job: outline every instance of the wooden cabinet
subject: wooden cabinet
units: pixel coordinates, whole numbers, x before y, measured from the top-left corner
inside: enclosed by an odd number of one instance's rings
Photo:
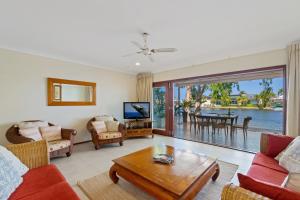
[[[125,122],[126,130],[125,138],[136,137],[142,137],[146,136],[151,135],[153,139],[154,136],[152,132],[152,121],[146,120],[136,120],[132,121],[129,121]]]

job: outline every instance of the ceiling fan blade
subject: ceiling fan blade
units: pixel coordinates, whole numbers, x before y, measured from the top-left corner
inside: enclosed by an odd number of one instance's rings
[[[175,52],[178,50],[175,48],[161,48],[157,49],[151,49],[151,52],[155,53],[166,52]]]
[[[149,55],[147,56],[151,62],[154,62],[154,59],[152,55]]]
[[[144,51],[140,51],[136,52],[124,55],[121,57],[128,57],[133,55],[142,53]]]
[[[144,49],[143,45],[142,45],[135,41],[131,41],[131,43],[140,49]]]

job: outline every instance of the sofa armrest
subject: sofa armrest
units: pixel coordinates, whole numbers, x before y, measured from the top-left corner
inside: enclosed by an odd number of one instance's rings
[[[29,169],[35,168],[48,165],[50,161],[49,160],[48,145],[46,141],[44,140],[40,140],[42,141],[31,142],[19,144],[15,144],[7,145],[7,149],[9,150],[20,159],[20,161],[26,165]]]
[[[61,131],[63,140],[64,139],[69,140],[73,140],[73,138],[77,133],[78,132],[74,129],[68,129],[62,128]]]
[[[282,151],[292,142],[294,138],[285,135],[281,135],[270,133],[262,133],[261,135],[260,148],[260,152],[270,157],[275,157]]]
[[[225,185],[222,191],[221,198],[221,200],[271,200],[268,198],[250,191],[235,185],[231,183],[232,184],[229,184]]]

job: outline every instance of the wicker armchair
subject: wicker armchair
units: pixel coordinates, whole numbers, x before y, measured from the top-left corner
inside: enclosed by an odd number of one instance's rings
[[[106,139],[100,139],[99,136],[96,131],[92,124],[93,121],[96,121],[96,117],[95,117],[91,119],[90,119],[87,124],[87,129],[90,133],[92,138],[92,141],[94,145],[96,150],[100,148],[102,144],[119,143],[122,147],[125,134],[125,125],[120,123],[117,131],[121,133],[121,137]],[[114,118],[113,117],[114,121],[118,121],[118,120]]]
[[[27,166],[30,169],[49,165],[50,161],[49,160],[48,145],[46,141],[44,140],[40,140],[42,141],[30,142],[31,143],[13,144],[7,145],[7,149],[12,152],[15,156],[19,158],[21,162]]]
[[[51,148],[52,145],[59,145],[59,141],[52,142],[49,142],[48,147],[49,147],[50,157],[51,158],[62,156],[64,155],[71,156],[73,149],[74,137],[77,133],[76,130],[72,129],[68,129],[62,128],[61,131],[62,137],[62,141],[69,141],[70,145],[67,146],[62,148]],[[34,140],[30,138],[27,138],[19,134],[19,128],[17,125],[13,125],[8,129],[6,133],[6,137],[9,142],[14,144],[18,144],[30,142],[33,142]],[[26,122],[37,122],[41,120],[30,120],[28,121],[23,121]],[[54,124],[50,123],[47,124],[50,126],[54,126]]]

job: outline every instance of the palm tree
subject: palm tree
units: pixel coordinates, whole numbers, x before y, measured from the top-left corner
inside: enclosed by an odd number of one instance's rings
[[[237,97],[237,102],[240,107],[242,105],[245,106],[248,104],[249,100],[247,95],[245,91],[240,91],[239,97]]]

